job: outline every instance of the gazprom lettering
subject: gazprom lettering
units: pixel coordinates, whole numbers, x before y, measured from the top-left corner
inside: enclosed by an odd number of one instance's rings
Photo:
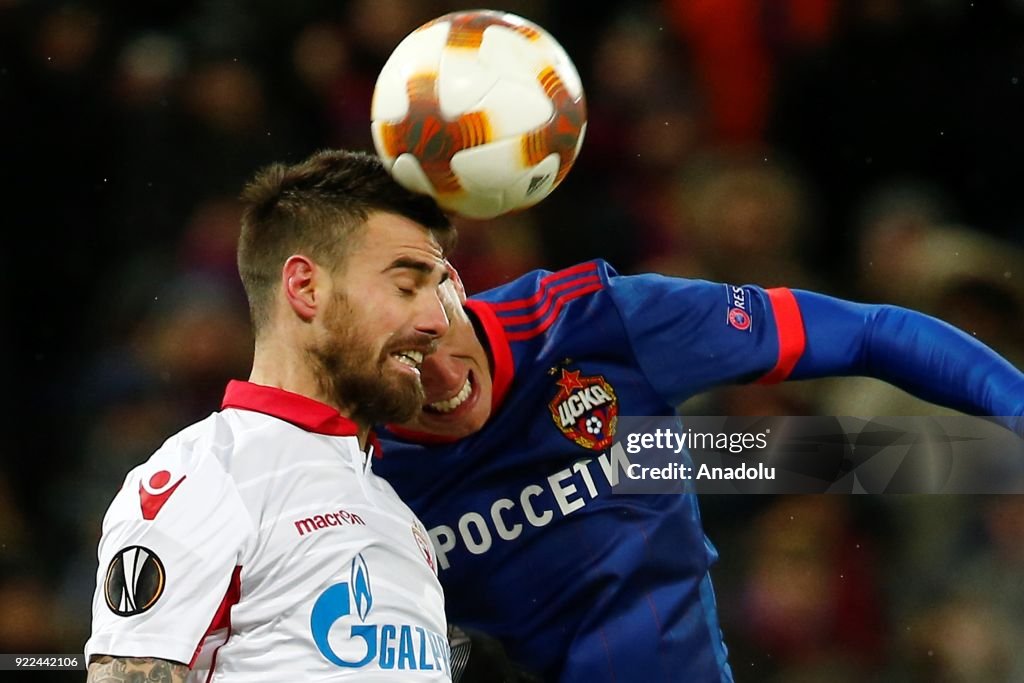
[[[492,548],[495,536],[502,541],[513,541],[523,533],[524,523],[512,521],[519,515],[531,527],[540,528],[552,523],[556,516],[565,517],[583,508],[600,493],[594,477],[599,472],[609,487],[617,485],[620,475],[625,474],[631,464],[621,444],[617,443],[596,459],[582,460],[552,474],[542,483],[531,483],[523,488],[516,499],[500,498],[492,502],[485,512],[470,511],[462,515],[453,526],[440,524],[429,531],[442,571],[450,568],[449,553],[457,548],[460,542],[467,551],[476,555],[484,554]],[[554,505],[545,508],[540,498],[549,496]]]
[[[366,562],[360,553],[352,562],[350,581],[333,584],[321,594],[314,604],[310,619],[310,626],[315,645],[324,657],[334,665],[345,668],[360,668],[376,664],[381,670],[438,670],[451,675],[450,649],[446,636],[425,628],[408,624],[383,624],[365,623],[372,610],[373,598]],[[346,638],[329,638],[332,629],[345,631],[345,622],[359,621],[348,626]]]

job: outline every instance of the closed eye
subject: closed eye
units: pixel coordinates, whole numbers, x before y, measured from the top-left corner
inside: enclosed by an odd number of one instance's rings
[[[404,272],[410,274],[419,281],[426,282],[430,277],[436,273],[439,278],[438,285],[448,279],[449,275],[448,271],[437,263],[429,263],[409,257],[399,257],[386,268],[384,272]]]

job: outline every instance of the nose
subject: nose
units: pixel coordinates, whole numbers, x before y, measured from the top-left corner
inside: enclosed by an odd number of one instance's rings
[[[443,340],[435,352],[425,357],[421,367],[421,380],[427,402],[431,402],[448,398],[460,389],[465,379],[465,367],[463,362],[451,354]]]
[[[422,297],[423,306],[417,317],[416,330],[435,339],[445,336],[449,329],[449,319],[444,307],[439,290],[436,289],[426,296]]]

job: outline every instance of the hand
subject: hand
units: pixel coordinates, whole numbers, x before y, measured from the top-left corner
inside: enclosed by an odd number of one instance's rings
[[[466,292],[458,272],[450,262],[446,260],[445,263],[450,277],[439,286],[439,296],[449,320],[458,320],[468,323],[468,317],[462,305],[466,300]]]
[[[446,259],[445,264],[449,274],[449,279],[452,282],[460,303],[465,303],[467,296],[464,285],[458,272],[450,261]]]

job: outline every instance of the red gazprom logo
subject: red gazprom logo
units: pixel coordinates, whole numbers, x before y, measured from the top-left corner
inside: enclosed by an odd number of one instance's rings
[[[343,510],[313,516],[294,521],[294,525],[297,531],[300,536],[329,527],[345,526],[352,525],[361,525],[366,526],[364,520],[356,514]]]

